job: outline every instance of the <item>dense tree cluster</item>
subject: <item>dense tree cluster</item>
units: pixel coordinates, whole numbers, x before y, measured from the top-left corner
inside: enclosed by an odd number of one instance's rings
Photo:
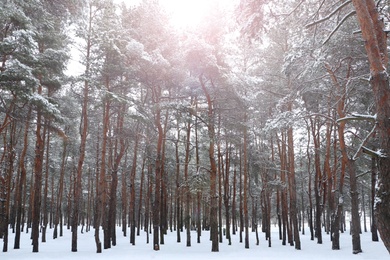
[[[157,1],[145,0],[135,6],[119,5],[111,0],[60,1],[38,0],[7,0],[0,3],[0,236],[5,253],[9,247],[8,232],[15,232],[14,249],[20,248],[20,235],[31,232],[33,252],[38,252],[40,240],[46,242],[47,233],[52,232],[53,240],[62,235],[64,226],[72,230],[71,250],[77,252],[78,233],[94,229],[97,253],[116,245],[116,225],[121,224],[123,237],[128,235],[133,246],[141,231],[147,233],[147,241],[154,250],[159,250],[167,232],[177,232],[177,242],[181,242],[182,231],[186,230],[186,245],[191,247],[193,230],[200,244],[202,230],[210,230],[211,251],[219,251],[219,244],[225,239],[231,244],[231,236],[238,234],[245,248],[249,248],[249,231],[255,232],[259,244],[259,227],[271,248],[271,223],[279,227],[279,237],[274,239],[301,249],[300,235],[308,227],[312,240],[322,243],[324,234],[330,235],[333,250],[340,249],[339,234],[349,228],[352,234],[353,253],[361,253],[360,234],[370,222],[373,241],[378,241],[377,227],[386,247],[390,250],[389,209],[390,162],[389,121],[390,115],[387,68],[388,64],[386,34],[388,1],[319,1],[270,1],[241,0],[233,11],[217,3],[206,15],[206,19],[197,26],[179,29],[170,23],[169,15]],[[68,65],[70,56],[77,49],[82,71]],[[66,69],[74,73],[66,77]]]

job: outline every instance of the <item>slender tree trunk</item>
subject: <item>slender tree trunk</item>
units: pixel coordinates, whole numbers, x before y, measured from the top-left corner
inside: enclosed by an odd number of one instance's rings
[[[232,202],[232,234],[235,235],[236,235],[236,225],[237,221],[236,216],[236,202],[237,184],[237,171],[236,162],[234,162],[233,169],[233,185]]]
[[[59,221],[62,215],[62,203],[64,186],[65,172],[67,161],[68,156],[67,155],[67,140],[63,140],[63,147],[61,164],[59,181],[58,184],[58,191],[56,201],[56,208],[54,220],[54,224],[53,239],[56,239],[58,234],[58,227]],[[59,227],[62,228],[62,226]]]
[[[243,236],[242,236],[244,229],[244,216],[243,211],[244,213],[243,206],[243,178],[242,163],[243,159],[242,158],[242,153],[240,148],[239,163],[239,177],[238,175],[239,181],[239,226],[239,240],[241,244],[243,241]]]
[[[379,241],[379,240],[376,223],[376,218],[374,213],[375,211],[375,191],[377,175],[377,165],[376,158],[372,157],[371,160],[371,225],[372,241],[376,241],[375,242]]]
[[[100,207],[96,210],[100,211],[101,215],[99,219],[101,220],[103,232],[103,248],[107,249],[111,247],[111,237],[109,225],[109,216],[107,200],[107,196],[109,193],[108,182],[112,181],[112,176],[107,174],[107,157],[109,141],[108,137],[110,128],[110,100],[105,99],[103,102],[104,106],[103,113],[103,123],[102,142],[101,151],[100,174],[99,178],[100,186],[99,190],[100,192]],[[105,84],[107,91],[110,91],[110,86],[109,77],[107,76],[105,80]]]
[[[311,156],[310,149],[311,139],[310,128],[308,125],[308,133],[307,138],[308,136],[307,147],[306,152],[308,161],[307,163],[308,181],[308,198],[309,202],[308,213],[308,222],[310,233],[311,240],[314,240],[314,234],[313,215],[313,209],[312,190],[312,183],[311,164]]]
[[[136,205],[135,203],[136,199],[135,186],[137,164],[138,150],[139,137],[138,133],[139,127],[139,123],[137,123],[136,129],[135,134],[136,132],[136,136],[134,146],[134,151],[132,163],[132,167],[130,173],[130,198],[129,213],[130,235],[130,243],[135,246],[136,224],[136,211],[135,207]]]
[[[157,144],[155,166],[155,189],[154,193],[155,193],[154,199],[153,210],[153,249],[156,251],[160,250],[159,232],[161,223],[161,190],[162,170],[163,164],[162,166],[163,141],[164,133],[163,128],[161,124],[161,108],[158,107],[155,113],[155,124],[158,130]],[[158,97],[161,93],[157,93]],[[157,90],[159,92],[161,91]]]
[[[89,84],[89,79],[84,81],[83,94],[83,99],[81,115],[80,130],[80,137],[79,156],[77,166],[76,174],[76,178],[73,208],[72,236],[71,252],[77,252],[77,242],[78,222],[80,206],[79,202],[81,198],[82,177],[83,167],[85,156],[86,150],[86,146],[88,131],[88,106]],[[92,28],[92,22],[93,16],[92,12],[92,8],[90,5],[89,12],[89,20],[87,37],[86,42],[86,61],[85,74],[87,78],[90,76],[90,59],[92,44],[91,40]]]
[[[141,172],[141,177],[139,191],[139,199],[138,208],[137,227],[137,236],[141,235],[140,234],[141,226],[141,216],[143,205],[143,193],[145,174],[145,163],[146,159],[144,156],[143,160]]]
[[[218,223],[222,223],[222,209],[223,211],[222,204],[222,199],[223,201],[222,192],[222,182],[224,169],[223,168],[223,160],[221,152],[220,141],[218,141],[217,148],[217,164],[218,172],[217,170],[218,182]],[[218,226],[218,230],[219,242],[222,243],[223,241],[223,230],[222,224]],[[217,140],[220,140],[220,127],[218,124],[218,133]]]
[[[46,130],[42,128],[42,123],[43,117],[42,113],[39,109],[37,112],[36,125],[35,137],[36,137],[35,147],[34,170],[34,191],[32,217],[32,243],[33,247],[32,252],[39,252],[39,230],[40,222],[41,200],[42,180],[43,160],[45,141],[45,134]],[[42,87],[43,86],[39,85],[38,90],[38,95],[42,95]]]
[[[179,120],[177,120],[177,139],[175,143],[175,148],[176,164],[176,168],[175,185],[176,183],[175,192],[175,208],[176,228],[176,238],[177,243],[181,243],[181,238],[180,225],[181,227],[180,218],[180,200],[181,196],[180,185],[180,166],[179,147],[180,135]]]
[[[41,239],[42,243],[46,242],[46,231],[48,223],[48,203],[47,199],[48,195],[49,172],[49,164],[50,140],[50,132],[47,132],[47,138],[46,143],[47,143],[46,147],[45,162],[45,181],[43,195],[43,200],[42,205],[43,209],[42,216],[43,214],[42,225],[42,229],[41,234],[42,232],[42,237]],[[45,125],[49,125],[50,127],[50,120],[45,120]]]
[[[231,226],[230,219],[230,181],[229,183],[230,175],[230,157],[231,145],[230,147],[227,141],[226,142],[226,151],[225,155],[226,159],[225,158],[226,165],[225,169],[224,190],[224,196],[223,194],[225,210],[226,226],[226,238],[228,241],[228,245],[231,245],[231,234],[230,230]]]
[[[101,140],[102,147],[100,153],[101,156],[100,161],[100,167],[98,175],[97,173],[98,179],[96,182],[97,187],[95,212],[95,241],[97,249],[97,254],[102,252],[99,230],[101,224],[103,226],[104,236],[104,247],[105,249],[109,247],[109,242],[108,240],[109,236],[107,228],[106,209],[106,195],[107,191],[106,186],[106,160],[107,140],[107,136],[109,125],[109,106],[110,106],[108,101],[104,101],[103,112],[103,121],[102,142]],[[108,88],[108,82],[106,82],[107,90]]]
[[[315,235],[317,238],[317,243],[321,245],[323,241],[322,238],[322,223],[321,219],[322,213],[323,208],[321,200],[322,178],[322,173],[320,167],[320,148],[319,137],[320,139],[319,132],[319,126],[317,126],[317,119],[314,119],[310,118],[313,138],[314,148],[314,153],[315,175],[314,185],[315,203],[316,216],[315,221]]]
[[[190,149],[191,139],[190,141],[191,133],[191,115],[188,115],[187,129],[186,134],[186,141],[184,169],[184,177],[186,185],[186,191],[185,189],[186,199],[185,225],[186,227],[186,246],[189,247],[191,246],[191,218],[190,214],[191,200],[191,195],[189,183],[188,169],[189,165],[190,155]]]
[[[297,214],[297,203],[296,188],[295,169],[294,150],[293,135],[293,131],[292,127],[289,127],[288,132],[288,147],[289,169],[289,173],[288,177],[289,181],[289,185],[290,189],[289,188],[290,196],[290,214],[292,219],[293,233],[294,240],[295,244],[295,249],[300,250],[301,246],[299,234]]]
[[[27,116],[25,123],[25,128],[23,138],[23,148],[20,155],[19,161],[19,165],[20,175],[17,189],[16,198],[15,202],[17,207],[16,218],[16,228],[14,244],[14,249],[20,249],[20,244],[21,230],[22,222],[23,206],[22,195],[24,194],[26,179],[26,167],[25,162],[27,153],[28,143],[28,133],[30,126],[31,114],[32,110],[30,106],[29,108]]]
[[[247,141],[248,143],[247,136],[247,128],[245,127],[243,131],[243,160],[244,168],[243,166],[244,174],[244,178],[243,182],[244,194],[243,193],[244,199],[244,215],[245,235],[245,248],[249,250],[249,223],[248,202],[248,198],[249,178],[247,152]],[[247,115],[245,111],[244,122],[247,122]]]
[[[197,193],[197,243],[200,243],[201,241],[200,239],[202,230],[201,219],[201,204],[202,196],[202,192],[199,187]],[[200,173],[200,159],[199,154],[198,135],[198,125],[197,116],[195,119],[195,149],[196,167],[196,171],[199,176]],[[195,104],[197,110],[197,108],[198,103],[195,97]]]
[[[214,112],[213,101],[207,89],[206,84],[203,79],[203,76],[200,76],[199,79],[203,91],[206,97],[208,106],[208,119],[207,124],[209,140],[209,151],[208,151],[210,163],[210,225],[211,229],[210,231],[211,235],[212,247],[211,252],[219,252],[218,229],[218,221],[217,217],[218,207],[216,190],[217,182],[217,165],[216,165],[214,148],[215,142]]]
[[[117,115],[117,119],[115,131],[115,136],[118,136],[115,140],[114,151],[114,157],[113,164],[111,167],[112,178],[111,185],[109,201],[109,205],[108,218],[109,221],[108,226],[110,234],[112,245],[116,247],[116,230],[117,208],[117,198],[118,178],[118,174],[120,166],[122,159],[126,152],[127,146],[124,135],[124,116],[128,107],[123,103],[119,108]]]
[[[352,239],[353,254],[357,254],[362,252],[360,238],[360,227],[359,204],[359,197],[358,190],[356,173],[355,166],[355,161],[351,159],[349,159],[348,165],[347,167],[349,175],[350,181],[351,206],[352,225],[351,229]]]
[[[121,217],[122,228],[122,232],[124,237],[128,236],[127,235],[127,213],[128,203],[127,196],[128,198],[127,187],[127,171],[124,169],[127,169],[127,154],[126,154],[122,173],[121,174],[121,210],[122,210],[121,214],[122,218]]]
[[[4,172],[4,177],[3,181],[0,175],[0,184],[2,184],[4,190],[0,189],[0,196],[2,199],[0,206],[4,209],[2,219],[3,223],[0,222],[0,229],[4,230],[0,232],[3,237],[3,252],[8,252],[8,240],[9,228],[8,228],[10,217],[11,195],[11,187],[13,178],[14,166],[14,161],[16,156],[15,151],[15,146],[17,141],[15,136],[16,132],[16,122],[12,121],[9,126],[10,130],[9,131],[9,142],[7,145],[5,150],[6,154],[7,162],[6,161],[7,166]],[[5,204],[6,205],[1,205],[1,204]]]
[[[366,218],[366,214],[365,197],[365,193],[364,184],[361,184],[361,188],[362,192],[361,199],[362,208],[363,216],[363,220],[364,232],[367,232]]]

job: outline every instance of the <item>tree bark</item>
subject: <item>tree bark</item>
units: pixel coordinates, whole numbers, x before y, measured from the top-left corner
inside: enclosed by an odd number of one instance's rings
[[[373,90],[377,113],[376,115],[377,125],[377,129],[379,138],[381,153],[385,156],[379,156],[378,161],[378,185],[377,197],[375,206],[376,210],[376,217],[378,229],[385,246],[390,254],[390,209],[388,206],[390,203],[390,172],[390,119],[390,99],[389,78],[386,69],[388,65],[387,38],[384,29],[384,22],[379,16],[374,0],[367,0],[363,1],[355,0],[351,0],[355,8],[364,41],[370,67],[371,77],[370,83]]]

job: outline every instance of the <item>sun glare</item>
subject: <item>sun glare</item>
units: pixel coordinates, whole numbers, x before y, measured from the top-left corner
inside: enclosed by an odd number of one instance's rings
[[[174,26],[179,28],[195,26],[200,23],[204,20],[206,16],[215,5],[217,2],[221,5],[225,5],[229,3],[233,2],[233,0],[159,0],[161,5],[168,13],[171,19],[171,22]],[[135,5],[139,4],[143,0],[113,0],[118,3],[124,2],[130,5]]]
[[[167,11],[170,15],[172,24],[177,27],[183,27],[194,26],[200,23],[204,19],[206,15],[209,11],[212,6],[217,0],[160,0],[161,5],[166,8]]]

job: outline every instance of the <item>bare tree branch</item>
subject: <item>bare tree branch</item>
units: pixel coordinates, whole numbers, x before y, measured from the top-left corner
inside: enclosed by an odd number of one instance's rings
[[[334,10],[331,13],[324,17],[320,19],[306,25],[305,27],[308,28],[315,25],[325,21],[329,19],[339,11],[346,6],[352,2],[353,1],[349,0],[343,3]]]
[[[352,160],[356,160],[361,153],[365,148],[364,146],[371,137],[374,134],[377,127],[376,123],[368,135],[365,137],[360,146],[352,158]]]
[[[333,35],[341,26],[348,18],[356,14],[356,10],[352,11],[344,16],[342,19],[333,30],[328,36],[322,44],[325,45],[330,39]]]

